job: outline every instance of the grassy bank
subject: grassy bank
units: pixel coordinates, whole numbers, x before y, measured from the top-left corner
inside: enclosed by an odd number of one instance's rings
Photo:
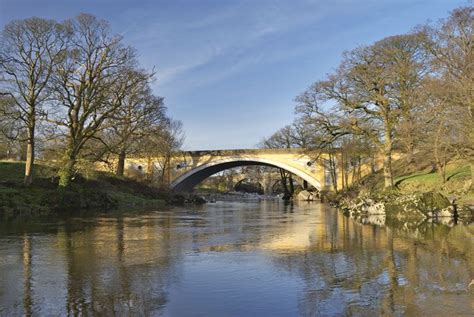
[[[431,165],[422,166],[416,168],[410,172],[404,172],[406,166],[404,160],[398,160],[393,163],[393,172],[396,176],[394,179],[394,188],[389,191],[397,191],[402,194],[436,192],[440,193],[446,197],[455,198],[458,203],[466,205],[474,205],[474,187],[471,183],[471,170],[468,162],[464,161],[453,161],[447,166],[446,175],[447,182],[443,183],[440,174],[432,169]],[[361,184],[352,190],[357,191],[376,193],[380,193],[385,191],[382,170],[363,179]]]
[[[62,190],[58,189],[58,182],[55,169],[41,165],[35,166],[35,180],[31,187],[26,187],[22,184],[24,169],[24,162],[7,162],[0,162],[0,213],[5,217],[24,215],[37,215],[64,212],[71,212],[87,210],[97,210],[102,211],[132,208],[156,208],[164,206],[169,198],[169,194],[140,182],[116,176],[110,173],[94,172],[86,178],[80,175],[75,178],[70,188]]]
[[[443,182],[441,177],[437,172],[433,172],[429,166],[418,169],[410,173],[403,174],[403,162],[397,162],[394,170],[396,175],[401,175],[394,179],[394,187],[389,189],[383,188],[383,176],[379,173],[371,175],[365,178],[360,185],[340,193],[334,198],[334,202],[344,211],[357,217],[364,217],[378,215],[383,215],[390,219],[402,220],[412,219],[419,220],[445,218],[459,219],[468,222],[472,221],[474,214],[474,189],[471,183],[471,172],[468,162],[462,161],[453,162],[447,167],[446,182]]]
[[[439,173],[428,170],[421,171],[399,177],[395,179],[395,185],[401,192],[438,192],[448,197],[452,197],[457,199],[458,203],[468,205],[474,205],[474,191],[470,180],[471,176],[470,166],[465,162],[459,161],[448,164],[446,176],[447,180],[444,184]]]

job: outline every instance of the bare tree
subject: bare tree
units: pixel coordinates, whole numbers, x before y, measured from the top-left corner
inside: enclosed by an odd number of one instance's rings
[[[132,154],[140,154],[141,150],[139,146],[141,139],[146,138],[148,133],[155,133],[156,127],[161,126],[163,122],[167,119],[165,113],[166,109],[163,103],[163,98],[154,96],[151,92],[147,78],[151,78],[152,74],[148,74],[143,71],[130,70],[130,78],[137,76],[139,80],[137,85],[130,87],[126,93],[121,96],[121,105],[117,110],[104,124],[107,128],[95,137],[96,141],[91,147],[91,159],[94,161],[101,160],[110,164],[108,158],[111,154],[115,160],[118,156],[116,167],[116,175],[123,176],[126,156]]]
[[[155,133],[156,127],[161,127],[166,119],[164,111],[163,100],[164,99],[150,95],[146,97],[142,104],[134,107],[129,102],[122,112],[119,120],[122,120],[122,124],[114,125],[112,129],[118,143],[114,150],[118,155],[118,161],[116,174],[122,176],[124,171],[124,165],[126,156],[130,154],[140,154],[143,150],[137,147],[141,139],[145,138],[151,133]]]
[[[0,82],[0,94],[10,96],[15,103],[15,107],[8,112],[2,114],[21,121],[27,132],[27,149],[24,184],[28,185],[32,183],[35,154],[35,135],[38,118],[43,104],[50,94],[48,87],[54,69],[63,59],[68,37],[68,29],[54,21],[34,17],[29,19],[13,21],[6,25],[3,31],[0,42],[0,69],[1,73]]]
[[[409,168],[414,162],[414,156],[416,147],[420,140],[420,129],[425,122],[423,114],[424,90],[425,90],[424,83],[431,73],[431,69],[427,52],[423,44],[427,33],[421,32],[416,32],[410,34],[395,36],[387,38],[375,44],[380,45],[379,49],[389,67],[388,79],[391,86],[387,91],[391,103],[394,104],[398,117],[395,121],[394,134],[399,147],[405,154],[405,160]]]
[[[316,82],[303,93],[294,100],[297,102],[296,111],[298,116],[298,120],[308,132],[306,133],[311,135],[311,139],[307,140],[305,148],[309,156],[315,161],[319,162],[324,165],[331,178],[333,189],[338,192],[337,159],[338,154],[343,150],[340,142],[343,137],[352,133],[350,129],[338,112],[337,108],[328,106],[327,110],[322,109],[321,105],[325,103],[327,99],[322,88],[326,84],[322,82]],[[345,162],[341,161],[342,172]]]
[[[412,99],[419,86],[423,72],[422,67],[418,65],[418,52],[420,45],[416,35],[390,37],[377,42],[373,45],[359,48],[345,53],[343,61],[335,74],[329,75],[327,79],[316,83],[311,89],[320,103],[335,101],[335,112],[341,112],[346,119],[331,127],[329,135],[333,135],[336,139],[342,135],[349,133],[366,136],[377,146],[384,156],[384,183],[385,187],[393,186],[392,163],[392,153],[396,135],[396,130],[403,117],[410,126],[412,119],[412,111],[416,103]],[[409,141],[410,153],[413,149],[413,142]],[[412,130],[408,130],[408,136],[412,138]]]
[[[288,149],[294,147],[294,142],[295,140],[293,131],[292,126],[288,125],[277,131],[268,138],[263,140],[262,143],[263,147],[268,148],[286,148]],[[281,179],[281,183],[283,187],[285,198],[288,199],[293,196],[295,190],[294,185],[293,177],[292,173],[280,168],[279,171]]]
[[[155,177],[162,186],[167,186],[170,180],[168,174],[171,168],[171,160],[173,153],[181,147],[184,141],[184,134],[181,121],[166,118],[160,125],[151,126],[143,139],[142,137],[138,146],[141,148],[140,155],[146,157],[149,163],[148,166],[150,170],[147,173],[150,180],[153,178],[154,167],[151,163],[153,158],[158,166],[160,174]]]
[[[436,73],[437,85],[432,85],[431,96],[437,96],[439,103],[448,108],[448,112],[457,113],[456,118],[448,118],[454,121],[456,126],[463,131],[452,142],[452,155],[457,154],[462,157],[469,159],[471,170],[471,183],[474,184],[474,67],[474,6],[467,6],[453,10],[448,18],[440,21],[438,25],[425,27],[424,30],[428,36],[425,46],[433,56],[432,65]],[[442,91],[443,95],[438,94]]]
[[[98,132],[106,128],[107,119],[113,116],[118,109],[123,106],[123,101],[129,90],[147,79],[142,76],[136,76],[130,71],[136,64],[134,51],[129,47],[123,46],[121,36],[111,36],[108,23],[86,14],[82,14],[66,23],[73,33],[66,57],[56,71],[53,78],[57,107],[50,109],[49,120],[62,128],[66,136],[67,142],[60,174],[60,187],[68,187],[75,171],[75,166],[83,148],[87,142],[97,136]]]

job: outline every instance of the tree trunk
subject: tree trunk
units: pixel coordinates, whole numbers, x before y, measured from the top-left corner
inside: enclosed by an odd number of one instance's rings
[[[447,180],[446,175],[446,166],[447,164],[445,160],[443,160],[437,159],[437,164],[436,162],[438,172],[441,177],[442,184],[446,183]]]
[[[333,188],[336,193],[338,192],[337,172],[337,164],[336,159],[333,154],[329,154],[329,165],[330,173],[332,181]]]
[[[283,199],[289,199],[290,197],[289,188],[288,190],[287,182],[287,178],[284,170],[282,169],[280,169],[281,182],[284,193],[284,195]]]
[[[447,164],[445,163],[444,163],[441,171],[442,179],[443,184],[446,183],[447,179],[446,174],[446,168]]]
[[[359,182],[362,178],[362,171],[361,169],[362,163],[360,155],[358,158],[357,169],[357,182]]]
[[[293,196],[295,189],[294,191],[294,186],[293,179],[291,174],[290,173],[288,177],[289,183],[289,187],[290,195]]]
[[[35,129],[34,124],[28,128],[28,138],[27,145],[26,162],[25,167],[24,184],[27,186],[31,185],[33,178],[34,163],[35,155],[34,150],[35,152],[35,138],[34,133],[35,135]]]
[[[441,180],[443,184],[446,182],[446,175],[445,171],[446,159],[442,158],[440,154],[440,150],[441,152],[442,150],[439,145],[439,141],[442,130],[441,129],[441,124],[439,128],[438,127],[437,133],[434,144],[434,150],[433,152],[435,160],[436,169],[441,177]],[[444,154],[443,157],[445,157]]]
[[[470,163],[470,168],[471,180],[471,184],[470,188],[473,189],[474,189],[474,160],[471,160]]]
[[[59,187],[62,188],[66,188],[70,186],[73,174],[74,168],[76,162],[76,158],[73,156],[68,156],[68,158],[63,167],[60,169],[59,174]]]
[[[341,164],[340,162],[341,178],[342,183],[341,185],[343,190],[348,187],[346,183],[346,173],[345,164],[344,152],[342,152],[341,155]]]
[[[409,139],[408,144],[406,147],[406,155],[405,160],[407,164],[407,169],[409,172],[412,168],[415,160],[414,157],[415,146],[413,141],[410,136],[410,141]]]
[[[121,150],[119,154],[118,159],[116,173],[117,176],[122,176],[124,175],[124,171],[126,155],[125,151]]]
[[[376,159],[375,155],[372,155],[371,158],[371,166],[370,164],[371,172],[372,174],[376,173],[377,170],[376,165]]]
[[[393,186],[392,163],[392,140],[391,131],[390,127],[386,127],[385,130],[384,143],[383,147],[384,157],[384,164],[383,168],[384,180],[384,188],[388,188]]]
[[[150,156],[148,156],[147,158],[147,162],[146,179],[147,181],[151,182],[153,181],[154,167],[152,160]]]
[[[358,182],[357,175],[357,168],[356,166],[352,166],[352,179],[351,184],[354,184],[357,180]]]
[[[470,164],[471,181],[471,189],[474,188],[474,161],[471,161]]]

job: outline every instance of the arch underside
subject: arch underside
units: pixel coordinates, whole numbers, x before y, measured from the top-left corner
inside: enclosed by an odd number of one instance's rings
[[[319,190],[321,187],[319,181],[306,173],[296,168],[292,167],[280,162],[274,162],[262,159],[238,159],[234,160],[230,160],[212,163],[213,164],[206,164],[197,167],[187,172],[179,177],[171,184],[171,188],[175,191],[184,192],[189,192],[198,184],[210,176],[227,169],[244,166],[266,166],[276,168],[281,168],[300,177]]]

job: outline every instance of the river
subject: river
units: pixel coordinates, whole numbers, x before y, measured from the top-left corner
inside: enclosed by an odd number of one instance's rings
[[[303,203],[287,204],[276,200],[219,202],[196,206],[175,207],[155,212],[125,213],[43,220],[39,223],[0,223],[0,316],[31,315],[68,315],[209,316],[358,316],[386,315],[472,316],[474,309],[474,286],[467,286],[474,277],[474,225],[447,226],[426,223],[415,226],[390,226],[362,224],[346,217],[329,206],[318,203]]]

